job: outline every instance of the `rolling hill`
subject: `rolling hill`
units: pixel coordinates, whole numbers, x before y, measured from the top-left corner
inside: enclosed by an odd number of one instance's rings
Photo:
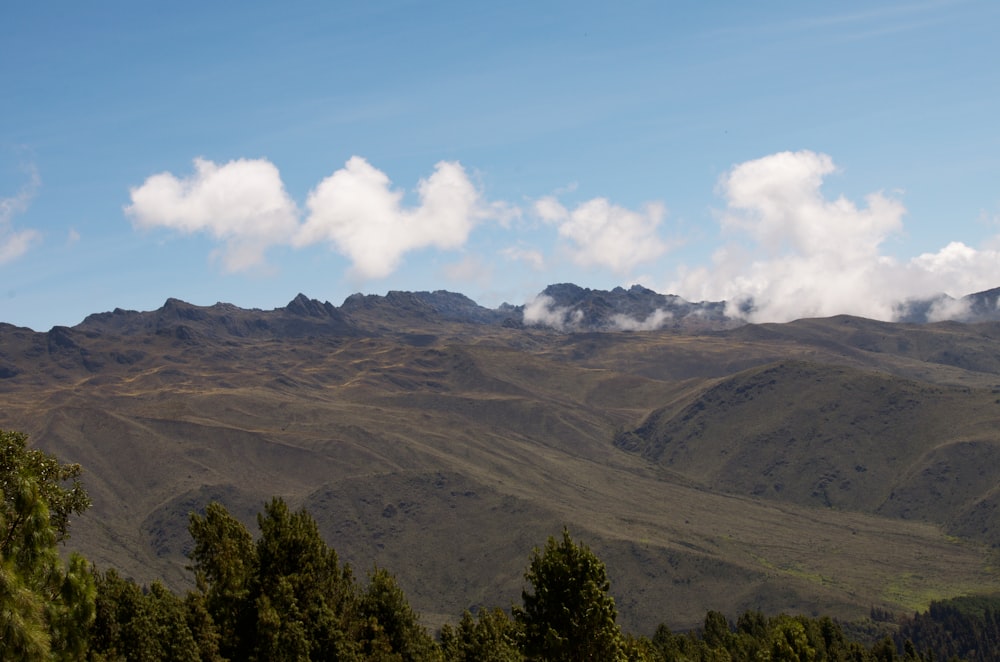
[[[431,625],[458,618],[464,608],[517,603],[530,551],[566,525],[606,561],[624,627],[648,634],[661,620],[676,628],[694,626],[709,608],[731,613],[749,608],[862,618],[872,606],[910,612],[936,598],[1000,590],[996,553],[1000,474],[1000,322],[895,324],[845,317],[748,326],[725,317],[719,304],[690,304],[637,289],[600,292],[555,285],[546,291],[554,307],[583,306],[578,329],[560,331],[527,324],[521,307],[482,308],[461,295],[443,292],[351,297],[340,307],[298,296],[283,308],[263,312],[223,304],[201,307],[170,299],[158,311],[101,313],[45,333],[0,324],[0,428],[26,431],[36,445],[81,465],[95,506],[73,524],[71,544],[99,566],[115,566],[141,582],[163,577],[175,589],[188,585],[186,516],[217,499],[248,523],[272,494],[309,509],[329,542],[360,574],[376,565],[392,570],[414,605]],[[664,305],[674,306],[669,323],[657,331],[610,331],[614,320],[644,319]]]

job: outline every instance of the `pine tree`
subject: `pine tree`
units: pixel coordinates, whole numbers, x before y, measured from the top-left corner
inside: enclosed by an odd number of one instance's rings
[[[392,574],[383,569],[375,568],[369,578],[369,584],[361,600],[361,614],[372,622],[377,623],[381,634],[387,640],[390,649],[399,655],[403,661],[430,660],[440,659],[437,648],[433,640],[419,623],[417,614],[410,606]]]
[[[610,587],[604,564],[587,546],[574,544],[568,531],[564,528],[561,542],[549,537],[544,550],[536,550],[524,578],[532,585],[533,592],[522,591],[523,608],[516,610],[516,617],[524,631],[524,652],[528,658],[555,661],[597,660],[607,662],[623,659],[622,636],[616,621],[617,615],[614,600],[609,594]]]
[[[218,650],[225,658],[237,660],[439,660],[439,650],[419,622],[391,575],[382,569],[373,573],[369,587],[362,594],[348,565],[341,565],[336,552],[323,541],[315,521],[304,509],[292,513],[282,499],[274,498],[257,517],[261,535],[255,543],[246,528],[218,503],[209,505],[204,516],[191,515],[189,530],[196,543],[191,554],[198,590],[189,600],[200,604],[203,611],[197,637],[211,650],[214,634],[211,624],[217,626]]]
[[[51,659],[62,660],[82,659],[87,645],[88,630],[94,617],[95,587],[87,563],[81,556],[73,554],[67,564],[59,557],[57,545],[67,539],[70,515],[82,513],[91,503],[79,480],[80,465],[60,464],[55,457],[40,450],[28,448],[26,434],[0,430],[0,659],[21,660]]]
[[[442,628],[440,638],[445,660],[449,662],[520,662],[523,658],[520,651],[520,634],[517,623],[502,609],[496,608],[492,610],[483,609],[479,611],[477,619],[466,609],[457,627],[446,625]]]

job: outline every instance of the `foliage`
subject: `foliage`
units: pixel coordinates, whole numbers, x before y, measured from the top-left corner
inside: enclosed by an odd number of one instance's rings
[[[111,570],[95,574],[79,554],[62,561],[57,545],[68,538],[69,517],[83,512],[91,503],[80,482],[80,468],[28,446],[25,434],[0,431],[0,660],[165,660],[221,662],[225,660],[379,660],[387,662],[517,662],[523,660],[625,660],[639,662],[793,661],[922,662],[958,659],[971,661],[1000,659],[1000,597],[972,597],[932,603],[928,611],[903,620],[873,610],[873,631],[893,632],[868,647],[851,639],[840,624],[830,619],[745,612],[732,624],[721,612],[709,611],[698,631],[675,634],[662,624],[651,638],[621,634],[604,564],[587,546],[573,542],[567,530],[534,552],[524,576],[530,587],[522,592],[522,605],[511,610],[481,609],[475,617],[467,610],[456,626],[443,626],[438,645],[429,635],[390,572],[374,567],[363,588],[320,536],[316,522],[304,509],[293,513],[281,499],[272,499],[258,516],[258,540],[220,504],[210,504],[203,515],[192,514],[188,528],[195,542],[191,556],[197,590],[178,597],[156,581],[145,589]]]
[[[250,627],[250,584],[257,571],[253,539],[248,530],[220,504],[210,503],[203,517],[191,514],[189,530],[195,544],[191,554],[197,587],[206,609],[213,619],[220,639],[220,650],[230,658],[243,652],[251,644],[244,644],[242,638]]]
[[[437,659],[438,650],[389,572],[374,570],[364,591],[356,583],[349,565],[341,565],[335,551],[322,540],[314,519],[304,510],[292,513],[282,499],[275,498],[257,518],[261,537],[255,543],[246,528],[219,504],[210,504],[204,516],[191,515],[190,531],[196,543],[191,554],[199,593],[208,615],[217,628],[220,652],[229,659],[252,660],[350,660],[361,659],[416,660]]]
[[[515,615],[523,630],[525,655],[530,659],[557,660],[598,660],[607,661],[623,659],[622,636],[616,621],[617,615],[614,600],[608,593],[610,586],[604,565],[588,547],[574,543],[568,531],[564,528],[561,542],[550,536],[544,550],[536,550],[525,575],[534,592],[522,591],[523,608],[516,610]]]
[[[440,632],[440,643],[446,662],[518,662],[523,659],[521,652],[521,633],[517,622],[499,607],[491,610],[484,609],[479,611],[476,618],[467,609],[456,627],[445,625]]]
[[[157,582],[144,591],[132,581],[121,578],[113,569],[97,575],[97,615],[91,631],[91,641],[88,659],[95,662],[118,660],[141,661],[171,660],[195,662],[221,660],[213,627],[205,617],[205,610],[196,600],[179,598]]]
[[[417,615],[409,605],[402,591],[391,574],[383,569],[376,568],[370,575],[368,586],[360,601],[360,614],[369,623],[377,623],[379,628],[379,638],[383,638],[389,644],[389,649],[398,653],[402,660],[430,660],[439,658],[438,651],[433,640],[419,623]]]
[[[902,622],[894,638],[898,646],[910,641],[919,649],[934,651],[938,660],[960,658],[971,662],[1000,659],[1000,597],[979,596],[932,602],[928,610]]]
[[[654,654],[641,659],[670,662],[683,660],[701,662],[734,661],[775,662],[839,661],[870,662],[916,662],[923,659],[909,641],[899,652],[892,640],[884,639],[869,648],[847,638],[840,624],[827,617],[812,618],[782,614],[769,618],[759,612],[749,611],[740,616],[733,629],[721,613],[709,611],[701,631],[674,635],[664,624],[659,627],[651,642]]]
[[[74,553],[66,564],[60,558],[57,545],[68,537],[69,517],[88,508],[91,503],[79,480],[79,465],[63,465],[53,456],[42,451],[28,448],[26,434],[0,430],[0,587],[0,659],[45,659],[68,660],[79,659],[85,654],[89,626],[94,617],[94,581],[85,560]],[[69,488],[62,485],[71,480]]]

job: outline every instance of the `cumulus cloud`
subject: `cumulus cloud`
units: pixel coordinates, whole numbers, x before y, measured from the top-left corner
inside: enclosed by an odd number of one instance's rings
[[[579,310],[574,310],[568,307],[554,305],[555,301],[551,296],[540,294],[524,305],[523,320],[525,324],[532,326],[544,326],[563,331],[572,329],[578,326],[583,317],[583,312]]]
[[[15,229],[13,222],[14,217],[26,211],[41,185],[41,180],[36,168],[32,166],[25,166],[24,169],[29,176],[29,181],[13,196],[0,199],[0,265],[14,260],[26,253],[30,247],[41,239],[41,234],[33,229]]]
[[[719,221],[729,242],[714,253],[711,267],[681,269],[670,289],[693,299],[728,300],[731,314],[748,313],[753,321],[785,321],[799,317],[849,313],[880,319],[893,319],[899,301],[947,292],[965,294],[1000,283],[1000,254],[993,250],[978,250],[956,242],[936,253],[923,255],[903,262],[882,253],[881,244],[903,229],[904,204],[879,191],[866,195],[863,207],[841,196],[830,200],[821,189],[825,178],[837,171],[831,157],[809,151],[779,153],[737,165],[722,177],[718,189],[728,204]]]
[[[963,294],[982,290],[997,286],[1000,281],[1000,250],[989,248],[976,249],[968,246],[961,242],[951,242],[936,253],[925,253],[912,259],[909,266],[914,277],[918,277],[924,280],[947,284],[944,288]]]
[[[224,243],[220,253],[226,269],[230,271],[244,270],[263,264],[266,249],[274,245],[289,242],[298,229],[298,210],[286,192],[277,167],[265,159],[239,159],[220,165],[206,159],[196,158],[194,162],[195,173],[185,178],[179,178],[168,172],[151,176],[141,186],[130,189],[131,203],[124,210],[135,226],[141,228],[168,228],[188,234],[205,233]]]
[[[548,196],[536,201],[534,205],[535,214],[545,222],[558,224],[558,235],[568,242],[573,261],[583,267],[604,267],[620,275],[625,275],[631,272],[635,265],[657,259],[668,250],[668,245],[658,236],[658,227],[667,213],[665,207],[658,203],[651,203],[639,212],[611,204],[607,199],[597,198],[584,202],[571,211],[564,207],[555,197]]]
[[[393,272],[406,252],[428,247],[456,249],[465,243],[477,220],[489,213],[482,208],[479,194],[459,163],[439,162],[430,177],[420,181],[417,190],[419,205],[407,208],[402,204],[403,192],[392,189],[389,177],[360,157],[352,157],[344,167],[325,179],[310,193],[307,201],[308,217],[293,241],[297,247],[326,241],[352,261],[355,273],[364,278],[381,278]]]

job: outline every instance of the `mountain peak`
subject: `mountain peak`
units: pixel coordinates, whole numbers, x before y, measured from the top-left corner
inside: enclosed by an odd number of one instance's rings
[[[287,312],[299,316],[319,318],[327,318],[335,315],[336,311],[335,307],[327,301],[322,303],[317,300],[308,298],[305,294],[300,293],[283,309]]]

